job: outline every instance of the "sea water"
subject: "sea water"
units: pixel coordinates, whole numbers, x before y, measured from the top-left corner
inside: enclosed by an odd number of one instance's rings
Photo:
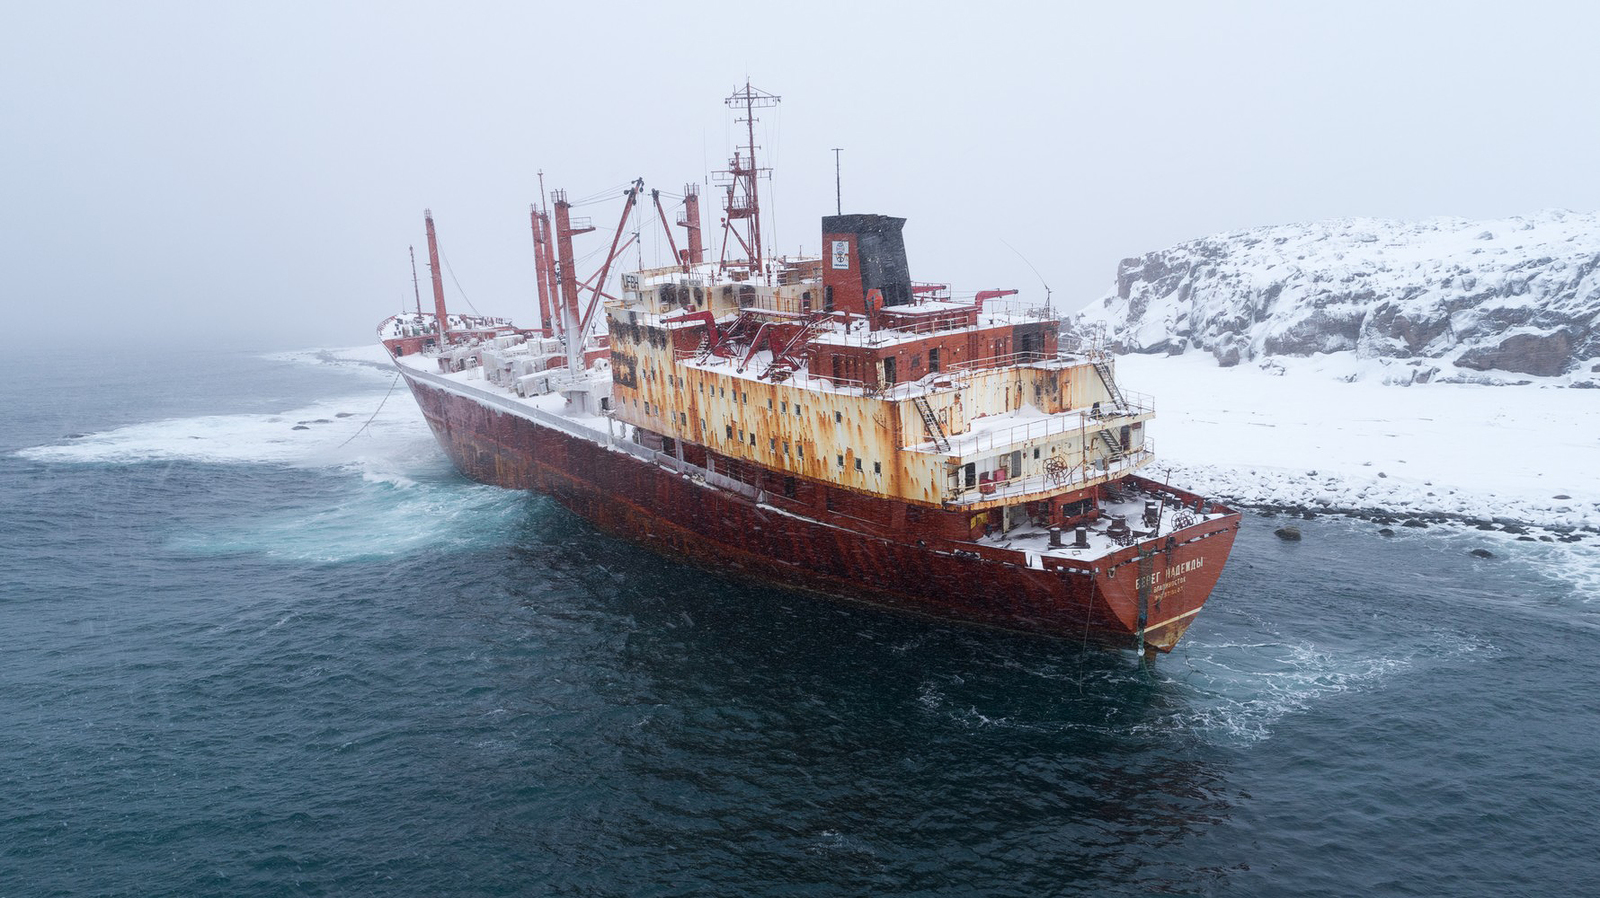
[[[392,370],[309,354],[138,353],[100,355],[92,371],[55,358],[12,365],[0,394],[0,845],[0,895],[1148,895],[1584,895],[1600,891],[1600,660],[1592,558],[1541,544],[1493,542],[1494,559],[1468,555],[1484,536],[1409,530],[1388,539],[1360,521],[1301,520],[1302,542],[1274,539],[1273,521],[1249,514],[1219,587],[1178,650],[1147,668],[1129,653],[943,623],[769,588],[687,567],[598,533],[546,498],[475,485],[453,473]]]

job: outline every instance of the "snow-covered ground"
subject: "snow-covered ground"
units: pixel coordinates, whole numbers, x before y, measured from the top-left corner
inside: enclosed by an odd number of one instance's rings
[[[1396,516],[1459,516],[1489,520],[1499,517],[1549,529],[1600,529],[1600,391],[1529,387],[1492,387],[1469,384],[1385,385],[1380,376],[1346,382],[1350,366],[1379,361],[1354,359],[1347,353],[1220,368],[1207,353],[1168,357],[1131,355],[1118,359],[1118,383],[1155,396],[1157,419],[1150,429],[1158,450],[1156,477],[1170,468],[1173,482],[1241,503],[1382,512]]]

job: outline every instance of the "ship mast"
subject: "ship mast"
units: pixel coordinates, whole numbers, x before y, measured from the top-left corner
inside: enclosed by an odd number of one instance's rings
[[[408,246],[413,274],[414,293],[418,318],[418,326],[421,327],[421,319],[422,313],[420,301],[420,290],[415,258],[414,246]]]
[[[562,329],[564,337],[569,377],[576,377],[582,370],[583,349],[580,328],[578,287],[572,243],[573,236],[594,230],[587,218],[574,221],[570,214],[571,205],[564,189],[551,192],[555,208],[555,235],[557,243],[557,275],[561,296]]]
[[[438,348],[442,351],[448,343],[448,320],[434,224],[430,210],[425,210],[425,220],[435,306],[436,322],[438,328],[439,340]]]
[[[735,121],[747,124],[747,144],[741,151],[737,148],[726,172],[717,173],[727,179],[722,258],[718,270],[725,271],[731,266],[728,260],[729,236],[737,240],[744,249],[750,274],[754,276],[764,274],[761,239],[759,200],[757,183],[760,175],[771,171],[757,166],[754,137],[755,109],[777,106],[781,98],[752,87],[747,80],[745,86],[725,100],[726,105],[735,110],[742,108],[743,116]],[[734,223],[740,221],[745,222],[743,235]]]

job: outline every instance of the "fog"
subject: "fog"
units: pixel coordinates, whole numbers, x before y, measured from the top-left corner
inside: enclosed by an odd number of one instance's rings
[[[379,319],[413,302],[407,247],[416,245],[427,296],[422,209],[433,209],[440,232],[450,306],[536,320],[528,209],[545,186],[604,200],[582,208],[600,230],[579,240],[580,256],[608,242],[629,179],[674,195],[723,166],[738,137],[723,99],[746,82],[783,98],[757,114],[768,242],[779,252],[818,251],[819,217],[835,210],[835,147],[841,147],[843,211],[904,215],[913,277],[966,291],[1014,287],[1070,312],[1107,292],[1121,258],[1233,228],[1336,217],[1498,217],[1551,208],[1600,208],[1594,158],[1600,139],[1600,66],[1591,46],[1600,18],[1593,5],[1487,4],[809,4],[769,13],[756,4],[296,4],[8,3],[0,39],[0,197],[7,226],[0,241],[0,304],[13,328],[159,348],[176,343],[265,348],[366,343]],[[670,254],[651,208],[623,264],[662,265]]]

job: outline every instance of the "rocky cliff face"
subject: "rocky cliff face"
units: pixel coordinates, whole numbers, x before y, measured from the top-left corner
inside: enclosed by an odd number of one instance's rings
[[[1495,379],[1494,372],[1564,378],[1576,385],[1587,383],[1600,355],[1600,215],[1554,211],[1496,221],[1441,219],[1419,222],[1354,219],[1260,228],[1196,240],[1120,263],[1115,290],[1072,320],[1068,329],[1081,335],[1102,329],[1114,349],[1126,352],[1210,351],[1222,366],[1275,356],[1348,351],[1361,358],[1410,360],[1413,381]]]

